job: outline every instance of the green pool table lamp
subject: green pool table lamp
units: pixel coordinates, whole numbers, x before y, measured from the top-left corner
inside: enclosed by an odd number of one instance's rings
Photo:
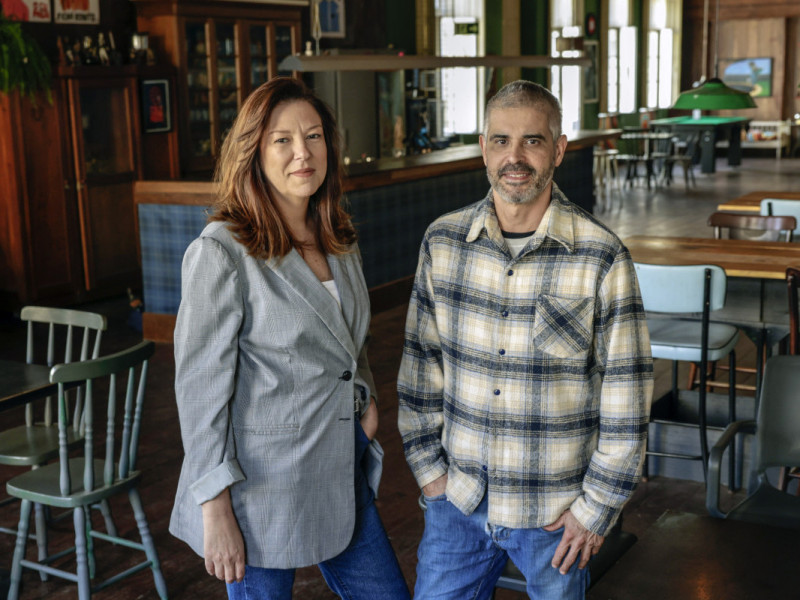
[[[714,77],[706,80],[705,74],[707,55],[706,49],[707,45],[708,0],[704,1],[703,74],[698,86],[680,93],[672,108],[676,109],[705,110],[740,109],[755,108],[756,104],[750,94],[728,87],[718,76],[718,29],[719,0],[716,3],[715,26]]]
[[[673,106],[676,109],[691,109],[710,110],[755,108],[756,104],[750,94],[729,87],[720,79],[715,77],[706,81],[699,86],[681,93]]]

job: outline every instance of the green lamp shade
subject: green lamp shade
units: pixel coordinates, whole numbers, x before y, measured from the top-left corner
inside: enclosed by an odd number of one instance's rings
[[[729,87],[718,78],[711,78],[698,87],[681,93],[673,106],[674,109],[695,109],[710,110],[755,108],[756,104],[749,94]]]

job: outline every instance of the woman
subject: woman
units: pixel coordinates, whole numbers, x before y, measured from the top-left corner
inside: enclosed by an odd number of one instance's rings
[[[341,206],[341,169],[335,122],[329,109],[299,80],[278,77],[261,86],[247,99],[224,143],[215,178],[220,188],[208,226],[186,251],[182,268],[182,299],[175,330],[176,392],[185,456],[169,530],[204,557],[208,573],[227,582],[229,599],[290,599],[295,567],[318,564],[328,585],[343,598],[409,598],[408,590],[374,505],[375,477],[368,482],[363,466],[381,452],[375,442],[369,444],[378,427],[373,380],[365,353],[370,309],[353,227]]]

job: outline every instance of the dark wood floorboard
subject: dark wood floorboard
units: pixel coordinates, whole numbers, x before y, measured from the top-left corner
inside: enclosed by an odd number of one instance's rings
[[[172,600],[225,599],[225,586],[206,575],[201,560],[182,543],[168,534],[168,523],[182,455],[173,388],[174,364],[171,344],[159,344],[152,364],[139,463],[145,472],[140,489]],[[650,192],[639,186],[616,196],[612,208],[598,217],[623,237],[636,234],[710,236],[705,220],[719,202],[754,190],[800,190],[800,159],[745,158],[741,169],[731,169],[721,160],[716,175],[697,175],[697,187],[686,193],[680,179],[670,187]],[[405,304],[374,316],[372,327],[371,362],[380,393],[380,439],[386,451],[386,463],[378,506],[409,585],[415,581],[416,548],[423,529],[422,516],[417,506],[418,490],[403,458],[401,442],[396,427],[397,400],[394,386],[402,345]],[[639,535],[667,508],[698,513],[704,512],[704,492],[702,484],[656,477],[640,485],[625,510],[625,529]],[[103,352],[112,352],[140,341],[140,335],[127,326],[128,308],[126,299],[116,299],[83,306],[88,310],[97,310],[109,316],[110,325]],[[43,584],[34,572],[25,571],[23,598],[30,600],[77,598],[75,585],[57,579]],[[149,572],[143,572],[95,596],[99,600],[157,599]],[[334,599],[315,567],[298,570],[294,597],[304,600]],[[133,565],[132,551],[98,542],[98,569],[102,576]],[[0,358],[21,358],[24,354],[24,331],[18,324],[8,320],[0,324]],[[115,501],[113,508],[119,529],[136,540],[136,529],[127,505]],[[51,548],[59,547],[71,539],[71,520],[64,520],[51,531]],[[9,567],[14,544],[11,536],[0,534],[0,567]],[[18,513],[15,507],[0,508],[0,526],[15,526]],[[2,428],[22,421],[20,410],[0,414]],[[657,364],[657,389],[667,389],[668,366]],[[741,363],[754,360],[752,350],[742,341],[739,357]],[[497,600],[514,600],[526,597],[522,594],[500,591]],[[21,471],[0,466],[0,482]]]

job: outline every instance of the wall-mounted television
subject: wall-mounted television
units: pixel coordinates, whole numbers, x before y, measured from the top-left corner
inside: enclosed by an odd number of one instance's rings
[[[730,87],[748,93],[753,97],[767,97],[772,96],[772,58],[746,58],[740,59],[720,60],[721,76],[722,81]]]

